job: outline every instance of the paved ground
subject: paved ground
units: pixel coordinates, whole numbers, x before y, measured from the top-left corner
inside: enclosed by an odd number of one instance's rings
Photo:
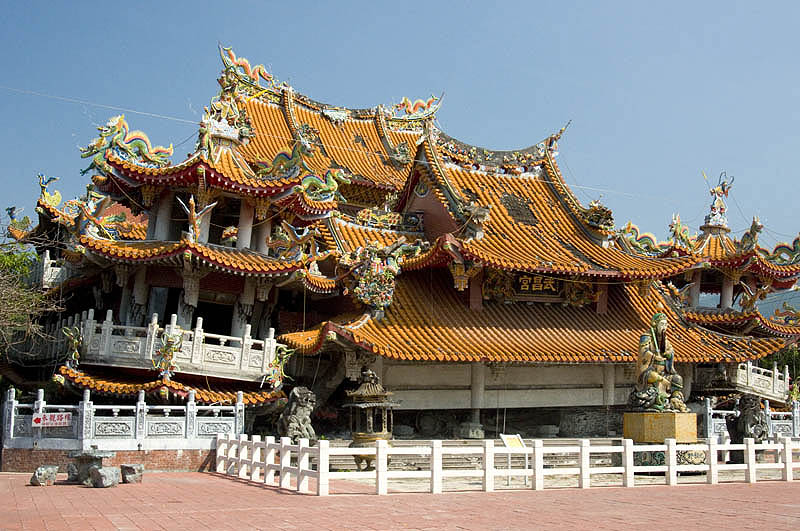
[[[694,484],[675,487],[645,486],[634,488],[601,487],[585,490],[562,488],[542,491],[518,490],[491,493],[473,492],[453,492],[437,495],[414,493],[397,493],[384,496],[369,494],[370,486],[336,480],[332,485],[335,495],[325,498],[281,492],[269,487],[205,473],[148,474],[143,484],[97,489],[64,484],[50,487],[28,487],[29,474],[0,473],[0,529],[17,529],[313,529],[625,529],[651,526],[655,529],[797,529],[800,524],[800,484],[775,481],[753,484],[731,483],[714,486]]]

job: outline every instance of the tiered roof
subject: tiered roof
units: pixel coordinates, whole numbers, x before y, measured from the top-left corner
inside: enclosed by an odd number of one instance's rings
[[[155,394],[164,389],[178,396],[186,398],[190,391],[194,391],[196,402],[203,404],[235,404],[237,399],[237,392],[241,390],[242,382],[237,382],[236,386],[214,383],[214,390],[207,381],[205,387],[201,386],[182,383],[174,379],[159,378],[154,380],[147,376],[139,377],[130,374],[123,376],[95,376],[79,370],[62,365],[57,371],[72,384],[81,389],[87,389],[102,395],[127,396],[136,396],[140,390],[148,394]],[[250,406],[267,404],[286,399],[286,395],[281,391],[248,390],[243,392],[243,403]]]
[[[343,340],[387,358],[402,360],[452,362],[508,362],[569,363],[592,362],[613,363],[636,362],[636,350],[642,331],[648,329],[652,315],[660,310],[667,313],[671,326],[670,338],[679,362],[734,362],[760,358],[781,348],[785,340],[774,338],[731,338],[685,324],[678,313],[670,307],[671,302],[663,288],[656,284],[651,296],[644,296],[632,285],[613,286],[609,296],[607,314],[598,314],[592,306],[579,307],[537,304],[531,305],[484,301],[483,310],[478,312],[470,310],[458,293],[454,291],[446,274],[440,270],[436,272],[408,272],[398,278],[394,301],[380,322],[365,315],[328,321],[309,331],[285,334],[278,339],[307,355],[316,354],[336,335]]]

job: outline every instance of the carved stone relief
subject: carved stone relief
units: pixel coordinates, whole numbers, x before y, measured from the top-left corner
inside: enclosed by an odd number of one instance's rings
[[[130,435],[133,431],[130,423],[126,422],[98,422],[95,428],[95,436],[107,436]]]
[[[182,424],[177,422],[150,422],[148,425],[148,430],[147,435],[149,436],[182,435]]]

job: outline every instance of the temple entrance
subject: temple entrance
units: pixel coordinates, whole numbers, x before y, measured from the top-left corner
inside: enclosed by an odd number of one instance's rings
[[[229,305],[219,304],[210,302],[200,301],[194,314],[194,322],[198,316],[203,318],[203,328],[204,332],[213,334],[228,335],[231,333],[231,326],[233,314],[233,307]]]

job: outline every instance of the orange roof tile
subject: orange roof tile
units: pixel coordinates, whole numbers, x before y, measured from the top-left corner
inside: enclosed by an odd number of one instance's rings
[[[236,400],[237,389],[231,387],[237,385],[230,383],[226,384],[226,389],[213,390],[209,387],[197,387],[188,385],[175,380],[136,378],[132,376],[126,377],[103,377],[91,375],[83,370],[77,370],[62,365],[57,371],[71,382],[81,388],[105,394],[129,396],[136,395],[140,390],[149,393],[157,393],[163,386],[182,397],[188,396],[189,391],[195,391],[195,400],[200,403],[221,403],[234,404]],[[261,405],[287,399],[283,391],[246,391],[243,385],[243,404],[248,405]]]
[[[640,335],[648,329],[652,314],[664,310],[658,306],[669,301],[655,289],[649,298],[642,297],[634,286],[618,286],[610,291],[607,314],[598,315],[591,305],[582,307],[536,304],[506,304],[485,300],[482,311],[471,311],[453,289],[446,272],[436,271],[403,273],[398,279],[393,302],[382,320],[376,321],[366,316],[351,322],[341,320],[324,323],[312,331],[285,334],[279,339],[305,354],[316,353],[332,332],[361,347],[386,357],[402,360],[571,363],[588,362],[635,362]],[[697,327],[687,328],[674,311],[666,310],[672,329],[670,336],[679,362],[735,362],[763,357],[784,347],[783,339],[729,338]]]
[[[425,239],[424,233],[408,232],[365,226],[350,220],[334,216],[324,222],[341,252],[349,252],[376,240],[381,247],[393,244],[401,237],[405,237],[408,243],[412,243],[418,239]]]
[[[483,226],[484,236],[464,243],[464,253],[472,258],[503,269],[609,276],[633,279],[669,277],[686,270],[698,261],[693,257],[655,258],[636,256],[612,247],[605,247],[588,236],[585,226],[568,211],[547,180],[532,174],[510,175],[468,170],[447,165],[446,171],[453,186],[464,194],[476,197],[477,204],[491,206],[489,221]]]
[[[709,327],[725,328],[732,326],[736,328],[750,327],[752,332],[753,327],[748,325],[753,324],[770,335],[779,335],[785,337],[800,337],[800,325],[783,324],[764,316],[757,309],[745,312],[733,310],[722,311],[714,310],[707,311],[699,310],[684,311],[684,319],[688,322],[696,323]]]
[[[305,268],[308,262],[301,260],[289,261],[276,259],[251,251],[190,242],[186,240],[171,242],[148,241],[140,242],[128,242],[98,239],[82,236],[81,243],[86,246],[87,250],[115,261],[132,262],[170,262],[179,263],[189,255],[193,256],[209,265],[229,271],[255,275],[273,275],[286,274]],[[315,260],[325,260],[334,254],[330,252],[324,252],[317,256]]]

